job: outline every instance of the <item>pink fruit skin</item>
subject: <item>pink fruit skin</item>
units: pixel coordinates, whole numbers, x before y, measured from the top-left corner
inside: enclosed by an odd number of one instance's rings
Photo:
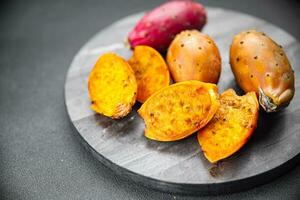
[[[201,30],[206,23],[207,18],[206,16],[206,12],[203,6],[199,3],[187,0],[179,0],[175,1],[170,1],[165,3],[149,12],[145,14],[130,33],[129,32],[128,40],[132,48],[138,45],[145,45],[150,46],[157,50],[161,52],[165,52],[171,42],[177,34],[184,30],[190,29],[194,29]]]

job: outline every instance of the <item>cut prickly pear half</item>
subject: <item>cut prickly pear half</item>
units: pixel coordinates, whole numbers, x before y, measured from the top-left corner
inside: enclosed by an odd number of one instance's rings
[[[259,106],[255,92],[250,92],[243,96],[238,96],[231,88],[220,95],[220,106],[218,110],[210,122],[202,129],[198,133],[198,140],[203,152],[205,156],[211,163],[215,163],[220,160],[221,160],[230,156],[239,150],[248,140],[254,131],[257,125],[257,121],[259,112]]]
[[[206,83],[193,80],[195,81],[185,81],[171,85],[160,90],[147,99],[147,100],[138,111],[140,115],[144,120],[146,126],[145,131],[145,136],[150,139],[160,141],[175,141],[187,137],[206,125],[211,119],[219,108],[218,89],[215,84]]]
[[[148,46],[135,46],[132,57],[128,61],[130,65],[134,71],[138,86],[137,100],[142,103],[146,101],[149,97],[160,89],[165,87],[169,85],[170,79],[169,71],[167,65],[162,57],[159,52],[152,48]]]

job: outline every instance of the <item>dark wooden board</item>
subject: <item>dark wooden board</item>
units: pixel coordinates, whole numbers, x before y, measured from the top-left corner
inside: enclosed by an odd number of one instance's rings
[[[181,141],[164,143],[149,140],[143,136],[144,125],[143,121],[136,112],[140,105],[136,104],[132,112],[126,117],[120,120],[113,120],[94,113],[90,108],[90,102],[88,97],[87,82],[89,73],[99,56],[103,53],[112,51],[128,59],[132,52],[124,46],[124,41],[128,33],[144,13],[136,14],[123,19],[102,30],[83,46],[74,59],[67,74],[65,86],[65,102],[71,121],[81,137],[83,143],[98,159],[116,172],[124,175],[133,180],[157,189],[172,192],[196,194],[213,194],[236,191],[252,187],[270,180],[282,174],[299,160],[300,145],[300,105],[299,87],[300,65],[300,46],[298,41],[282,29],[255,17],[233,11],[217,8],[208,8],[208,22],[203,31],[211,36],[217,42],[222,58],[222,74],[218,85],[220,93],[228,88],[233,88],[241,93],[234,80],[229,63],[229,47],[234,35],[243,30],[253,28],[263,31],[269,35],[284,48],[295,71],[296,79],[296,94],[289,107],[281,112],[273,114],[266,114],[261,111],[257,130],[245,147],[231,157],[223,161],[217,166],[213,166],[204,158],[197,141],[195,135]],[[212,177],[212,172],[217,175]]]

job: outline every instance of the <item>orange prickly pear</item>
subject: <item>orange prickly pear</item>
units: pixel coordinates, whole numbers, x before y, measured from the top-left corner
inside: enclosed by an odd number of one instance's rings
[[[207,35],[200,32],[196,30],[187,30],[183,31],[175,37],[170,46],[167,53],[167,61],[169,68],[172,77],[175,82],[179,82],[189,80],[197,80],[205,82],[213,83],[217,83],[220,75],[221,69],[221,59],[218,48],[213,40]]]
[[[134,71],[138,87],[137,96],[137,100],[142,103],[146,101],[150,96],[160,89],[169,85],[170,79],[169,71],[167,65],[162,57],[159,52],[152,48],[148,46],[144,46],[135,46],[132,57],[130,58],[128,62]]]
[[[171,85],[160,90],[147,99],[138,111],[139,114],[143,119],[145,123],[145,136],[150,139],[160,141],[174,141],[187,137],[206,125],[212,118],[217,111],[220,105],[219,102],[218,87],[214,84],[201,82],[193,80],[194,81],[185,81]]]
[[[202,129],[198,133],[198,141],[206,158],[212,163],[216,163],[217,161],[221,160],[230,156],[240,149],[249,139],[253,133],[257,125],[258,116],[259,112],[259,106],[255,92],[250,92],[242,96],[238,96],[233,89],[228,89],[220,95],[220,106],[218,110],[210,122]]]
[[[105,53],[98,59],[94,67],[90,73],[88,83],[88,89],[91,102],[91,108],[96,112],[104,115],[113,119],[121,118],[127,115],[131,110],[136,100],[137,88],[137,84],[134,72],[128,63],[124,59],[117,55],[113,53]]]
[[[284,51],[283,48],[264,33],[253,30],[249,30],[238,34],[235,36],[230,49],[230,60],[231,68],[238,84],[245,92],[255,91],[259,98],[259,102],[260,104],[266,112],[275,112],[288,105],[292,99],[295,91],[294,82],[294,72]]]

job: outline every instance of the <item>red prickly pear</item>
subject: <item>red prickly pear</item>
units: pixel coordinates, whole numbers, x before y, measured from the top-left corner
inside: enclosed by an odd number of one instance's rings
[[[177,0],[165,3],[149,12],[145,14],[142,18],[136,25],[133,30],[129,33],[128,40],[131,47],[133,48],[138,45],[145,45],[150,46],[157,50],[164,53],[175,36],[177,34],[184,30],[190,29],[194,29],[201,30],[205,24],[207,19],[206,14],[204,7],[200,4],[196,2],[190,1]]]

